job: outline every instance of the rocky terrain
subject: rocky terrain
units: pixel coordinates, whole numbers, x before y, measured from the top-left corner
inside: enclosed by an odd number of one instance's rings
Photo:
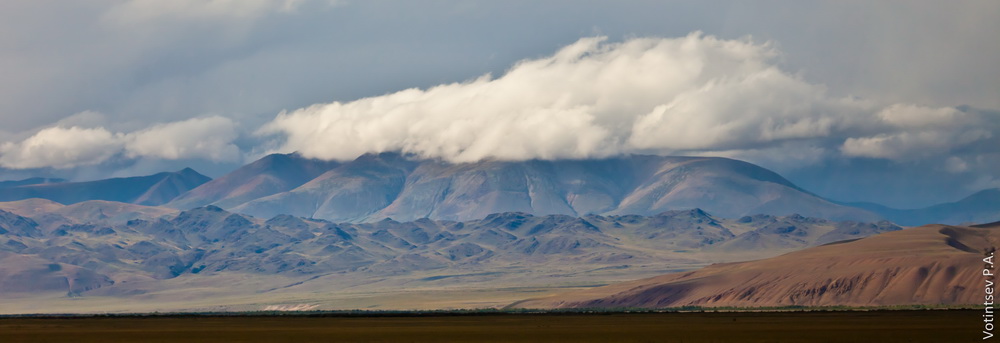
[[[388,219],[370,223],[341,223],[283,215],[261,219],[209,206],[179,212],[166,208],[97,201],[66,206],[42,200],[0,203],[0,298],[31,297],[42,293],[69,296],[153,297],[165,292],[180,292],[187,286],[193,294],[208,290],[228,292],[234,279],[253,280],[240,292],[298,292],[325,290],[338,287],[381,287],[402,290],[410,287],[526,284],[590,284],[607,280],[620,280],[719,262],[766,256],[831,242],[901,229],[889,223],[838,222],[799,216],[756,215],[733,219],[718,218],[700,210],[670,211],[653,216],[621,215],[575,217],[563,215],[536,216],[518,212],[492,214],[482,219],[462,222],[422,219],[405,223]]]

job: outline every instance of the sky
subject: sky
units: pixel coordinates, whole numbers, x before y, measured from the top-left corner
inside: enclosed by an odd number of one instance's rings
[[[312,158],[351,159],[366,152],[399,151],[450,161],[593,158],[632,153],[732,157],[773,169],[809,191],[840,201],[871,201],[906,209],[957,200],[978,190],[1000,186],[1000,39],[1000,2],[990,1],[758,1],[517,1],[173,0],[78,1],[3,1],[0,10],[0,179],[51,176],[80,180],[139,175],[191,167],[214,178],[269,153],[297,151]]]

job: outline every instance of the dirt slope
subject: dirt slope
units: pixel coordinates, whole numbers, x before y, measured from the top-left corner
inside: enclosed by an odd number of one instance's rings
[[[515,303],[510,307],[527,308],[625,307],[655,308],[689,306],[717,307],[722,306],[761,307],[796,305],[807,306],[827,306],[832,305],[865,306],[915,304],[970,304],[982,302],[984,278],[981,274],[984,252],[996,246],[1000,236],[994,227],[962,227],[938,225],[927,226],[886,233],[854,241],[824,245],[764,260],[713,265],[694,271],[671,274]]]

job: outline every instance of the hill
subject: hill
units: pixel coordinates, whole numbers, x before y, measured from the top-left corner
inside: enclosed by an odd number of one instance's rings
[[[941,225],[929,225],[917,228],[885,233],[854,241],[833,243],[758,261],[716,264],[694,271],[676,273],[515,303],[511,307],[526,308],[559,308],[626,307],[657,308],[689,306],[718,307],[828,306],[871,306],[929,304],[973,304],[983,302],[982,288],[971,286],[984,284],[982,272],[984,254],[994,249],[1000,239],[997,227],[964,227]]]

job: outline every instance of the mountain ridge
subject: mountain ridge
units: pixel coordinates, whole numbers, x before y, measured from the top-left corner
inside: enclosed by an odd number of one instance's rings
[[[235,206],[250,200],[293,189],[313,179],[339,163],[334,161],[323,161],[304,158],[297,154],[274,154],[268,155],[256,161],[243,166],[221,177],[209,181],[171,200],[164,206],[180,209],[187,209],[209,205],[228,207]]]
[[[841,204],[867,209],[899,224],[911,226],[929,223],[939,223],[956,225],[989,221],[1000,219],[1000,188],[992,188],[979,191],[957,201],[943,203],[915,209],[898,209],[878,204],[862,202]]]
[[[835,219],[878,220],[877,215],[868,211],[834,204],[796,186],[776,173],[746,162],[716,157],[668,157],[648,155],[634,155],[591,160],[565,160],[489,161],[453,164],[437,160],[420,160],[394,153],[366,154],[353,161],[345,162],[294,189],[260,198],[229,208],[236,211],[266,218],[283,213],[335,221],[376,221],[387,217],[405,221],[425,217],[450,220],[467,220],[481,218],[491,213],[519,211],[542,215],[633,214],[652,215],[666,210],[699,208],[728,217],[762,213],[777,215],[799,214]]]
[[[163,172],[146,176],[114,178],[90,181],[30,184],[4,188],[0,189],[0,201],[13,201],[37,198],[51,200],[64,205],[68,205],[89,200],[101,200],[114,201],[144,205],[160,205],[195,187],[212,180],[188,167],[175,172]]]
[[[941,204],[922,209],[900,210],[869,203],[846,203],[829,200],[796,185],[775,172],[744,161],[714,157],[631,155],[595,159],[535,160],[517,161],[491,160],[469,163],[451,163],[437,159],[421,159],[416,156],[388,152],[362,155],[351,161],[328,161],[306,158],[298,154],[270,154],[213,180],[190,169],[141,177],[110,179],[86,182],[50,182],[56,180],[37,178],[0,183],[0,200],[11,201],[33,198],[43,198],[69,204],[89,200],[110,200],[145,205],[160,205],[181,210],[211,205],[260,217],[271,217],[281,214],[335,221],[367,222],[390,218],[407,221],[425,218],[463,221],[482,218],[492,213],[518,211],[537,215],[558,214],[581,216],[592,214],[616,215],[639,214],[649,216],[663,211],[701,208],[725,218],[756,214],[784,215],[795,214],[837,220],[875,221],[884,218],[909,226],[931,223],[959,224],[1000,219],[1000,189],[984,190],[957,202]]]

